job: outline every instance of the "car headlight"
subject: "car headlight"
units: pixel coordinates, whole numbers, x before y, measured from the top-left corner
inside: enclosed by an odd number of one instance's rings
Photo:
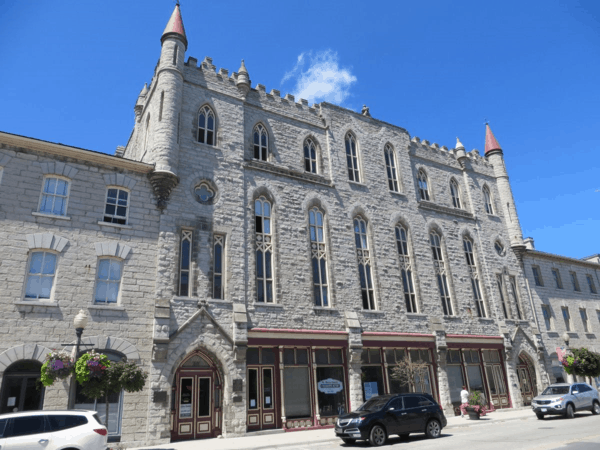
[[[354,418],[351,422],[352,425],[359,425],[367,418],[365,417],[357,417],[359,418]]]

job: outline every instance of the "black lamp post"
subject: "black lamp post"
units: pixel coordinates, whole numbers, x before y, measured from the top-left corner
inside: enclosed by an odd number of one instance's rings
[[[81,345],[81,338],[88,321],[88,317],[83,309],[75,316],[73,323],[76,331],[77,341],[74,362],[76,363],[78,358],[79,352]],[[68,404],[68,409],[73,409],[75,404],[76,388],[76,377],[74,373],[72,377],[69,393]]]

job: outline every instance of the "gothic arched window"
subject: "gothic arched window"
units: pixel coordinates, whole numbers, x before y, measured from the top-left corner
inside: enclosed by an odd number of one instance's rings
[[[359,165],[358,160],[358,156],[357,145],[356,140],[353,134],[347,133],[345,139],[345,143],[347,159],[349,181],[360,182]]]
[[[413,279],[413,271],[409,252],[408,231],[401,225],[397,225],[395,228],[395,233],[399,258],[405,303],[408,313],[417,313],[418,310]]]
[[[389,189],[394,192],[399,192],[398,181],[394,151],[393,147],[389,143],[385,147],[384,151]]]
[[[487,214],[494,214],[494,212],[491,194],[489,188],[486,186],[484,186],[483,189],[484,204],[485,208]]]
[[[256,273],[257,295],[257,302],[273,303],[273,268],[272,264],[273,248],[271,222],[271,204],[263,195],[255,201],[255,230],[256,252]]]
[[[354,218],[354,224],[355,242],[357,254],[363,309],[370,310],[376,310],[373,282],[372,275],[370,254],[367,234],[367,226],[365,221],[361,216]]]
[[[427,176],[424,170],[420,169],[418,173],[418,177],[417,177],[420,199],[423,200],[429,201],[430,200],[430,196],[428,186],[428,181]]]
[[[304,154],[304,161],[305,171],[312,173],[317,173],[317,153],[316,146],[313,140],[308,137],[304,142],[303,148]]]
[[[324,214],[319,208],[315,207],[309,210],[310,237],[311,243],[311,259],[313,275],[313,280],[314,300],[315,306],[321,306],[326,307],[330,306],[328,292],[327,267],[327,250],[324,233]]]
[[[434,264],[434,269],[436,276],[444,315],[453,315],[452,305],[448,283],[447,276],[447,271],[441,245],[440,236],[435,232],[430,232],[430,243],[432,251]]]
[[[268,157],[268,134],[266,129],[261,123],[255,126],[253,133],[253,139],[254,159],[262,160],[263,161],[267,161]]]
[[[206,105],[201,108],[199,112],[198,119],[198,141],[201,143],[205,143],[209,145],[215,145],[215,116],[211,108]]]
[[[463,240],[463,247],[472,285],[473,296],[478,317],[486,317],[486,313],[480,287],[478,270],[472,241],[466,236]]]
[[[450,182],[450,189],[453,205],[454,207],[459,209],[462,207],[461,204],[459,187],[457,182],[453,177]]]

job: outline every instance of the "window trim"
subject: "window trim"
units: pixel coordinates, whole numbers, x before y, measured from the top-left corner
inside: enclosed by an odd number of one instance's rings
[[[362,183],[361,171],[360,156],[358,141],[355,134],[349,131],[345,134],[344,141],[346,155],[347,169],[348,181],[356,183]],[[354,143],[354,148],[347,142]],[[352,154],[352,150],[354,150],[354,154]],[[351,162],[351,165],[347,164]]]
[[[414,267],[411,240],[408,228],[400,222],[395,225],[394,231],[394,235],[396,242],[398,262],[400,271],[400,281],[404,298],[404,302],[407,314],[419,314],[421,310],[419,302],[419,298],[416,281],[415,280],[415,269]],[[398,239],[399,234],[397,230],[403,230],[405,235],[406,253],[401,253],[400,250],[402,239]],[[409,311],[408,305],[409,299],[411,304],[411,309],[415,309],[413,311]],[[408,287],[405,283],[405,276],[409,285]],[[412,293],[410,290],[412,286]],[[409,290],[407,291],[407,286]]]
[[[25,279],[21,301],[26,302],[33,302],[56,303],[54,296],[57,279],[57,275],[59,263],[60,253],[54,250],[46,248],[34,248],[29,251],[26,268]],[[27,297],[27,285],[29,280],[31,264],[34,253],[41,253],[44,255],[42,261],[43,261],[47,252],[55,255],[55,262],[53,276],[52,287],[48,298],[40,298],[39,296],[35,298],[31,297]],[[42,278],[41,271],[39,278]]]
[[[543,279],[540,266],[536,265],[532,265],[531,267],[535,285],[538,286],[543,287],[544,285]]]
[[[542,314],[543,319],[544,317],[544,322],[546,326],[546,331],[550,332],[555,330],[554,322],[551,305],[547,304],[541,304]],[[548,324],[546,324],[546,318],[544,314],[544,311],[546,311],[548,315]]]
[[[46,216],[64,218],[68,218],[67,214],[68,210],[72,180],[66,177],[60,175],[54,174],[48,174],[43,177],[38,204],[36,212],[38,214],[42,214]],[[64,214],[55,214],[52,212],[41,211],[42,201],[44,194],[44,189],[46,184],[46,180],[50,178],[54,178],[59,179],[66,181],[67,185],[67,192],[65,197]],[[50,194],[55,198],[56,198],[56,194]],[[52,204],[54,207],[54,198]]]
[[[432,199],[433,197],[431,192],[430,185],[426,171],[422,168],[419,168],[417,175],[417,186],[419,194],[419,201],[433,201]],[[425,185],[425,189],[422,186],[423,181]]]
[[[198,134],[197,137],[196,142],[207,145],[215,147],[217,146],[217,122],[216,115],[213,108],[208,104],[204,104],[199,108],[196,116],[197,118],[197,130]],[[212,144],[207,142],[208,132],[209,134],[208,122],[208,118],[212,115],[213,120],[212,139]],[[205,112],[205,127],[203,128],[200,127],[200,115]],[[203,141],[200,140],[201,133],[202,131]]]
[[[596,294],[598,293],[592,275],[588,274],[586,274],[586,281],[587,279],[589,289],[591,294]]]
[[[304,171],[308,173],[316,174],[320,174],[319,167],[319,148],[317,144],[315,139],[309,136],[304,139],[302,148],[303,156],[303,161]],[[308,170],[306,168],[307,161],[311,165],[311,169],[314,162],[314,170]],[[314,158],[315,159],[311,158],[311,152],[310,154],[311,146],[314,151]],[[308,159],[306,149],[308,144]]]
[[[573,287],[573,290],[576,292],[581,292],[581,289],[578,281],[577,274],[575,271],[570,271],[571,279]]]
[[[388,189],[392,192],[398,193],[401,192],[400,187],[400,181],[399,177],[397,160],[394,147],[390,143],[386,143],[384,147],[384,158],[386,166],[386,171],[388,182]]]
[[[262,305],[272,305],[276,304],[276,288],[275,265],[273,262],[275,257],[274,234],[273,202],[265,195],[260,195],[254,199],[252,205],[253,209],[254,223],[254,233],[255,281],[256,285],[255,289],[255,303]],[[262,265],[263,277],[259,278],[257,253],[262,252]],[[267,277],[267,263],[265,257],[266,253],[270,253],[270,277]],[[263,301],[259,301],[259,283],[263,284]],[[261,202],[261,215],[257,217],[256,210],[256,202]],[[261,231],[256,230],[256,218],[261,216]],[[267,216],[269,220],[269,233],[265,232],[264,221]],[[269,206],[269,216],[264,215],[264,205],[266,202]],[[270,279],[271,285],[271,298],[268,302],[268,285]]]
[[[131,198],[131,191],[123,186],[114,185],[110,185],[106,187],[103,217],[101,223],[106,224],[121,226],[129,226],[129,217]],[[115,189],[118,191],[122,191],[127,192],[127,203],[126,207],[125,223],[111,222],[106,221],[107,214],[106,213],[106,208],[108,204],[108,194],[110,189]],[[117,191],[117,202],[115,205],[115,213],[116,213],[118,205],[119,193]],[[116,214],[112,214],[112,219],[115,219]]]
[[[557,268],[552,268],[551,271],[553,275],[554,280],[555,280],[556,287],[557,289],[561,289],[565,288],[563,286],[562,279],[560,274],[560,270]]]
[[[179,251],[178,258],[178,268],[177,291],[177,295],[181,297],[193,297],[193,278],[192,276],[193,270],[192,264],[194,258],[192,257],[194,240],[193,234],[194,234],[193,230],[187,229],[182,229],[180,233]],[[188,269],[182,269],[183,255],[183,245],[184,241],[189,241],[189,252]],[[188,275],[188,290],[187,294],[182,294],[181,288],[182,276],[185,271]]]
[[[225,233],[213,233],[212,254],[213,258],[212,271],[212,299],[225,300],[226,298],[226,273],[226,245],[227,241]],[[216,267],[216,246],[221,245],[221,253],[220,257],[221,263],[220,272],[217,272]],[[219,275],[221,278],[220,288],[221,292],[220,297],[215,296],[215,290],[216,284],[215,279]]]
[[[488,317],[485,299],[484,300],[483,292],[481,288],[479,268],[474,240],[469,235],[463,235],[463,248],[467,265],[469,269],[475,307],[479,318],[486,318]],[[470,253],[467,248],[467,242],[470,247]]]
[[[464,209],[461,199],[461,194],[460,187],[458,183],[454,177],[453,176],[450,180],[449,184],[452,201],[453,207],[457,209]]]
[[[353,218],[353,230],[358,271],[359,271],[359,282],[363,311],[378,311],[377,292],[375,286],[374,265],[371,256],[371,240],[369,234],[369,223],[363,215],[359,214]],[[365,308],[365,298],[362,294],[366,291],[366,300],[369,308]],[[358,239],[357,241],[356,225],[357,221],[359,225]],[[364,225],[364,233],[361,231],[361,221]],[[364,279],[360,277],[364,277],[365,286],[364,288],[361,282]],[[369,279],[371,283],[369,287]],[[363,270],[361,273],[361,266]]]
[[[572,327],[570,314],[568,306],[562,306],[561,309],[562,314],[566,329],[567,332],[571,332]]]
[[[487,184],[484,184],[482,191],[483,196],[484,208],[485,212],[490,215],[495,215],[495,211],[492,194],[490,189]]]
[[[95,279],[94,288],[94,295],[92,304],[95,305],[108,306],[121,305],[122,285],[123,278],[124,272],[124,260],[118,257],[106,255],[98,256],[97,259]],[[108,301],[108,296],[105,301],[98,301],[97,297],[97,293],[99,282],[99,276],[100,264],[102,260],[116,261],[120,266],[120,277],[118,283],[118,290],[117,297],[116,301],[112,302]],[[110,284],[114,284],[114,282],[110,280],[110,274],[108,280],[101,280]],[[110,272],[110,264],[109,265],[109,274]]]
[[[429,230],[429,246],[432,253],[432,257],[434,268],[434,273],[437,281],[439,297],[441,302],[442,310],[444,316],[456,316],[455,312],[455,308],[453,304],[453,297],[449,279],[449,270],[447,267],[442,234],[436,230]],[[434,237],[437,237],[437,247],[434,248]]]
[[[328,239],[326,227],[326,214],[319,206],[313,206],[308,211],[308,220],[311,276],[312,282],[312,290],[313,306],[319,308],[332,308],[331,293],[331,288],[328,252]],[[318,260],[318,270],[321,283],[317,283],[315,277],[313,262],[315,258]],[[319,287],[321,299],[320,305],[316,303],[315,288]],[[315,213],[315,224],[312,226],[310,217],[311,213]],[[323,288],[325,289],[326,295],[327,305],[323,305]],[[317,214],[321,214],[322,224],[323,225],[319,226],[317,220]],[[319,241],[319,228],[322,228],[322,241]],[[314,226],[316,240],[312,240],[312,230]],[[325,277],[322,272],[323,268],[325,272]],[[323,277],[326,283],[322,283]]]
[[[252,159],[259,161],[269,161],[270,152],[269,149],[269,133],[265,125],[261,121],[253,127],[252,134]],[[258,133],[259,137],[259,142],[258,146],[259,152],[259,158],[256,157],[256,150],[257,144],[255,144],[255,134]],[[266,139],[266,143],[263,147],[262,142],[262,136],[264,135]],[[264,150],[264,155],[262,153]]]

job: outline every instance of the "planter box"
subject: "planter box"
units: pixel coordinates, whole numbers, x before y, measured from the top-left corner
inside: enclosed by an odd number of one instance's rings
[[[479,420],[480,418],[480,413],[476,411],[475,410],[475,409],[471,407],[467,407],[466,410],[468,412],[470,420]]]

